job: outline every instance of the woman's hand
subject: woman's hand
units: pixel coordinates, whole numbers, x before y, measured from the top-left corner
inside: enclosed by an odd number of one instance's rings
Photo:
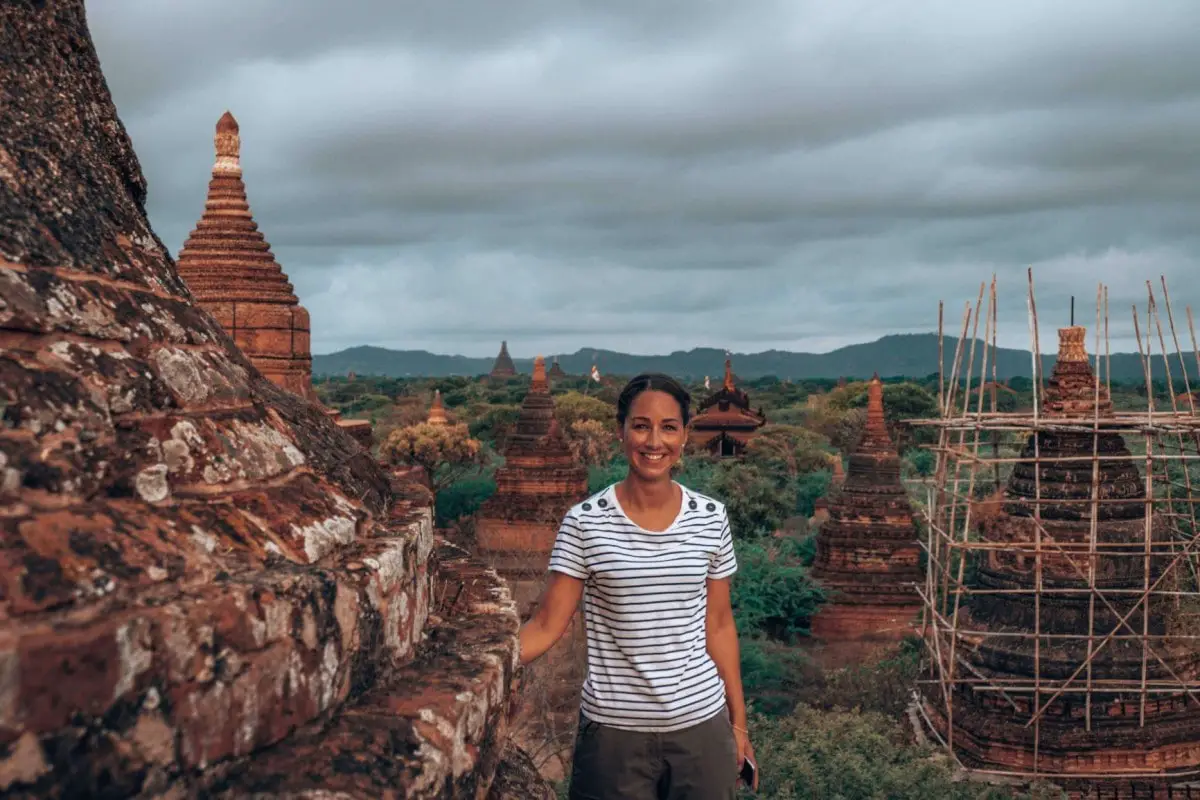
[[[749,758],[755,764],[754,779],[754,783],[752,789],[757,790],[759,781],[759,776],[757,767],[758,763],[751,743],[748,734],[744,731],[738,728],[734,728],[734,736],[737,747],[737,765],[739,774],[746,758]]]

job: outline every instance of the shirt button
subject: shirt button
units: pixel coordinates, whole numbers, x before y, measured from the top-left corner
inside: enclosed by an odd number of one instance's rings
[[[592,507],[590,503],[586,502],[582,504],[582,509],[585,511],[590,511]]]
[[[607,505],[607,501],[604,499],[600,499],[597,501],[597,505],[602,508],[605,508]]]
[[[691,500],[688,504],[689,508],[693,510],[697,509],[697,503],[695,500]]]
[[[706,505],[706,509],[711,512],[716,510],[716,506],[715,504],[710,502]]]

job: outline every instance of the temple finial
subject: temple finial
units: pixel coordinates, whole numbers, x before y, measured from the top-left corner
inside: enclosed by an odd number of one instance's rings
[[[238,123],[230,112],[226,111],[217,122],[214,138],[216,157],[213,173],[228,173],[240,174],[240,139]]]
[[[535,359],[533,368],[532,389],[537,390],[547,390],[547,380],[544,356],[538,355]]]

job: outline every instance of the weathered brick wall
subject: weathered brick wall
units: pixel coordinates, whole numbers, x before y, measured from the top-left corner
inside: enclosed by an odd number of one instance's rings
[[[264,379],[213,318],[196,306],[144,215],[146,185],[110,97],[89,37],[81,0],[15,1],[0,4],[0,335],[0,793],[13,797],[113,797],[290,796],[328,791],[339,797],[483,797],[505,747],[507,697],[517,661],[517,616],[507,589],[494,573],[452,552],[433,559],[430,505],[392,480],[322,409]]]

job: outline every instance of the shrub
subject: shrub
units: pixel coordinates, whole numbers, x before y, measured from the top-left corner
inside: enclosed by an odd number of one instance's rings
[[[1012,797],[1012,790],[955,780],[954,767],[947,757],[932,748],[911,744],[904,724],[879,713],[858,711],[822,712],[807,706],[799,706],[788,716],[773,718],[756,714],[751,722],[752,738],[760,769],[760,786],[757,796],[785,800],[804,798],[824,798],[840,800],[999,800]],[[746,799],[755,796],[745,791]]]
[[[485,501],[495,493],[496,485],[493,478],[482,476],[461,480],[446,487],[436,495],[436,526],[444,528],[461,518],[473,515]]]
[[[772,538],[754,542],[738,541],[735,546],[739,569],[732,582],[731,599],[739,631],[746,636],[764,636],[788,642],[808,635],[810,618],[824,599],[823,591],[810,580],[807,570],[802,563],[802,542],[788,538]]]

